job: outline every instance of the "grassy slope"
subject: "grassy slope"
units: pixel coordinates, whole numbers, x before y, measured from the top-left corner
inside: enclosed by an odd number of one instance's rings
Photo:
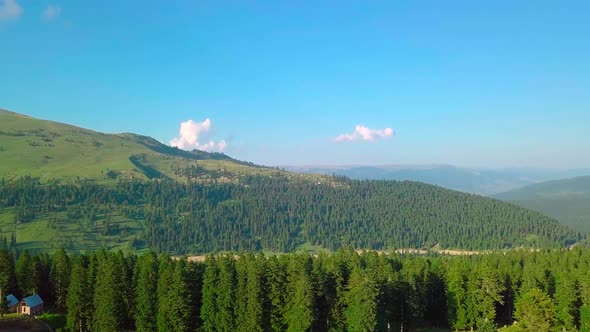
[[[105,134],[60,123],[37,119],[11,112],[0,110],[0,177],[9,178],[17,176],[29,175],[39,177],[43,180],[54,179],[72,180],[78,177],[94,180],[100,183],[108,183],[117,180],[107,177],[108,171],[115,171],[120,177],[145,179],[150,176],[129,159],[133,156],[138,156],[142,164],[157,171],[167,177],[179,179],[171,169],[197,164],[209,170],[226,169],[237,174],[272,174],[273,170],[268,168],[250,166],[223,155],[200,152],[195,154],[168,147],[148,137],[131,134]]]
[[[580,231],[590,233],[590,176],[585,176],[555,181],[550,181],[524,187],[519,189],[496,195],[496,198],[512,202],[523,207],[538,211],[557,219],[563,224],[571,226]]]
[[[169,147],[149,137],[126,133],[122,134],[105,134],[61,123],[37,119],[0,109],[0,177],[9,179],[28,175],[39,178],[43,181],[54,179],[65,181],[72,181],[78,178],[91,180],[104,185],[115,183],[120,178],[147,179],[155,174],[182,181],[171,169],[197,164],[210,171],[225,170],[236,175],[262,175],[271,176],[278,171],[269,168],[253,166],[233,159],[221,154],[212,154],[200,151],[188,152]],[[71,222],[64,214],[39,215],[34,221],[18,225],[14,225],[14,215],[11,209],[0,211],[0,233],[9,236],[16,228],[17,240],[20,247],[35,250],[46,250],[62,246],[65,240],[70,241],[75,250],[95,249],[99,246],[128,250],[131,238],[143,230],[139,222],[117,215],[110,216],[110,222],[120,227],[129,226],[130,232],[124,236],[111,237],[98,235],[83,228],[79,222]],[[316,181],[323,177],[312,174],[302,175],[280,171],[284,175]],[[58,218],[58,222],[51,228],[49,221],[50,217]],[[118,175],[115,179],[107,175],[112,170]],[[131,161],[134,156],[139,160],[141,167]],[[107,216],[99,216],[99,221],[104,221]],[[219,181],[232,181],[222,177]]]

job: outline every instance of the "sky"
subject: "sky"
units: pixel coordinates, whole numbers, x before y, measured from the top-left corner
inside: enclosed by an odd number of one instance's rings
[[[590,1],[471,1],[394,1],[198,1],[180,0],[158,1],[0,0],[0,108],[110,133],[135,132],[181,148],[223,152],[239,159],[267,165],[335,165],[446,164],[476,167],[521,167],[590,168]]]

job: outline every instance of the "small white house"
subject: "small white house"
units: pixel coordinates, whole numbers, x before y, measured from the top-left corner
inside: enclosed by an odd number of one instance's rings
[[[21,314],[32,315],[43,312],[44,308],[44,302],[38,294],[34,294],[21,300],[16,311]]]

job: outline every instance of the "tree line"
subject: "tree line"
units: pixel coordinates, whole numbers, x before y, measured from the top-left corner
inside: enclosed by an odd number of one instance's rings
[[[458,248],[474,250],[522,247],[563,247],[583,239],[582,235],[541,214],[490,198],[448,190],[443,188],[416,182],[378,181],[360,181],[334,177],[324,183],[298,181],[279,175],[275,177],[250,176],[242,178],[240,183],[180,183],[166,180],[140,181],[121,181],[115,186],[108,187],[85,181],[66,183],[52,181],[42,184],[38,179],[25,177],[14,180],[0,179],[0,210],[13,215],[16,225],[45,217],[54,228],[62,224],[77,224],[94,234],[131,239],[135,249],[145,249],[176,254],[201,253],[224,251],[262,251],[291,252],[306,243],[333,250],[343,246],[379,250],[395,248],[427,248],[437,245],[442,248]],[[133,222],[133,227],[115,222],[121,218]]]
[[[161,254],[125,255],[120,252],[101,251],[71,256],[61,249],[52,255],[31,255],[25,251],[17,256],[7,249],[0,249],[0,288],[4,294],[13,293],[20,297],[34,293],[40,294],[50,308],[64,312],[67,318],[67,331],[249,331],[413,331],[418,328],[433,327],[463,330],[493,331],[504,326],[506,331],[590,331],[590,250],[576,248],[572,250],[515,251],[466,256],[449,256],[381,255],[376,252],[359,253],[351,249],[341,249],[333,254],[312,255],[300,253],[267,256],[250,252],[235,254],[209,255],[203,263]]]

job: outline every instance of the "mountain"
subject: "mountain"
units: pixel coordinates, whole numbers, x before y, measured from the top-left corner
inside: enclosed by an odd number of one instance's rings
[[[64,180],[83,179],[105,184],[114,183],[121,179],[142,179],[165,178],[177,180],[210,180],[229,181],[243,175],[272,175],[276,170],[239,161],[220,153],[210,153],[196,150],[189,152],[165,145],[150,137],[128,133],[118,134],[106,134],[57,122],[42,120],[0,109],[0,178],[10,178],[22,176],[40,177],[43,181],[52,180]]]
[[[346,176],[353,179],[394,180],[402,181],[406,180],[423,182],[441,186],[446,188],[460,191],[485,195],[491,195],[521,187],[531,184],[553,179],[590,174],[590,170],[586,169],[561,170],[526,168],[489,169],[463,168],[447,165],[386,165],[384,166],[339,166],[329,167],[307,166],[286,166],[285,168],[292,171],[320,174],[332,174]]]
[[[584,232],[590,232],[590,176],[584,176],[560,180],[543,182],[507,192],[495,195],[496,198],[503,200],[508,201],[523,207],[541,212],[558,220],[564,224]]]
[[[463,193],[417,182],[365,181],[335,178],[328,182],[294,181],[286,177],[248,176],[239,183],[181,183],[170,180],[121,181],[112,186],[103,186],[83,181],[70,184],[51,182],[44,184],[35,179],[0,180],[0,243],[3,235],[9,242],[16,234],[17,247],[33,250],[45,250],[62,247],[75,251],[97,249],[101,247],[135,250],[149,249],[176,254],[188,254],[224,251],[263,250],[289,252],[308,246],[333,250],[345,245],[360,249],[387,250],[397,248],[451,248],[473,250],[505,249],[521,247],[562,247],[582,239],[576,232],[539,213],[486,197]]]
[[[37,119],[6,111],[0,111],[0,238],[19,249],[45,251],[63,247],[75,252],[103,248],[131,251],[151,250],[180,254],[251,250],[287,252],[309,247],[334,250],[342,246],[381,250],[397,248],[451,248],[475,250],[502,249],[521,247],[561,247],[581,240],[578,233],[539,213],[486,197],[458,192],[418,182],[400,181],[362,181],[324,175],[298,174],[239,161],[224,155],[197,151],[189,152],[169,147],[149,137],[132,134],[106,134],[59,123]]]

